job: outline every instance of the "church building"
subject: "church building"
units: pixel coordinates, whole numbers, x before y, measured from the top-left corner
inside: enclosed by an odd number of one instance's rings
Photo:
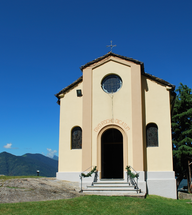
[[[98,174],[98,181],[115,179],[126,181],[127,179],[126,167],[129,166],[139,174],[138,182],[141,192],[151,194],[158,195],[170,198],[177,198],[175,174],[173,170],[172,144],[171,125],[171,113],[173,108],[175,97],[175,86],[161,79],[149,74],[145,73],[143,63],[137,60],[119,55],[109,51],[109,53],[90,62],[81,67],[82,76],[74,82],[56,94],[60,108],[59,149],[59,166],[57,174],[57,179],[80,182],[79,176],[83,171],[88,172],[95,166],[97,166]],[[84,185],[92,183],[92,177],[83,179]]]

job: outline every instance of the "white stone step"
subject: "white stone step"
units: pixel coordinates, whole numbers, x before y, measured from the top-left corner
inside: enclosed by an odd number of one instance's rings
[[[95,195],[100,194],[104,194],[109,195],[107,194],[114,195],[125,195],[134,194],[141,193],[141,190],[138,190],[138,193],[136,189],[127,189],[129,190],[123,189],[109,189],[111,190],[107,189],[109,190],[103,189],[85,189],[84,188],[83,193],[89,193]]]
[[[115,186],[122,187],[129,187],[127,186],[131,187],[135,187],[132,185],[130,185],[126,182],[107,182],[109,183],[105,182],[95,182],[94,181],[93,186],[107,186],[111,187]]]
[[[87,195],[95,195],[110,196],[123,196],[130,197],[145,198],[146,196],[146,194],[144,193],[139,193],[138,191],[138,193],[134,191],[135,192],[129,192],[125,191],[125,192],[120,191],[116,191],[112,192],[114,191],[109,192],[103,191],[82,191]]]
[[[104,186],[100,186],[102,185],[98,186],[94,185],[96,186],[87,186],[87,189],[95,189],[93,190],[98,189],[96,190],[100,189],[109,190],[113,189],[116,190],[117,189],[122,190],[126,189],[124,190],[134,190],[134,186],[109,186],[111,185]]]
[[[127,181],[125,181],[122,179],[101,179],[95,183],[101,183],[99,182],[106,183],[115,183],[113,182],[118,183],[127,183]]]
[[[90,191],[88,190],[97,191],[117,191],[115,190],[122,191],[137,191],[137,190],[133,188],[121,187],[98,187],[88,186],[86,190]]]
[[[115,180],[101,180],[97,182],[92,182],[94,183],[90,186],[87,186],[87,189],[83,189],[83,192],[87,194],[100,195],[125,195],[123,196],[138,195],[140,192],[141,194],[141,189],[135,189],[135,186],[131,185],[128,183],[122,180],[118,180],[119,179]]]

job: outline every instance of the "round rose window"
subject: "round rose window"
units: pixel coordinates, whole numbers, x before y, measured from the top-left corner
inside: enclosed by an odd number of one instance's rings
[[[103,90],[107,93],[114,93],[118,91],[121,87],[122,86],[122,82],[121,78],[117,75],[113,74],[106,76],[102,81],[101,85]]]

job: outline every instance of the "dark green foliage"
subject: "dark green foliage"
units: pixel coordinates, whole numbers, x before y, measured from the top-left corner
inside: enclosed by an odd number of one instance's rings
[[[192,93],[191,89],[187,87],[187,86],[180,83],[180,85],[177,90],[176,89],[177,95],[173,111],[172,122],[172,131],[173,147],[174,169],[176,173],[179,177],[181,179],[185,176],[187,176],[188,169],[188,165],[187,162],[188,158],[192,157],[192,96],[191,92]]]
[[[58,169],[58,163],[57,161],[47,157],[40,154],[26,154],[22,156],[16,156],[6,152],[2,152],[1,154],[0,152],[0,174],[6,175],[9,176],[23,176],[21,175],[29,176],[27,175],[33,176],[37,175],[36,171],[40,169],[40,176],[53,177],[55,177]]]
[[[125,170],[126,169],[127,170],[127,174],[132,178],[138,178],[139,177],[139,173],[135,174],[131,172],[131,167],[130,166],[126,166]]]
[[[90,172],[86,174],[82,173],[81,174],[82,177],[90,177],[93,173],[97,171],[96,169],[97,167],[96,165]]]

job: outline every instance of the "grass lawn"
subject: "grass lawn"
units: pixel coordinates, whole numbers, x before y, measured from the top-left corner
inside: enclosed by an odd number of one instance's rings
[[[114,214],[148,214],[146,215],[154,214],[172,214],[174,215],[181,214],[187,215],[188,214],[192,215],[192,204],[186,203],[191,201],[189,200],[177,200],[169,199],[157,196],[149,196],[145,199],[141,199],[128,197],[120,197],[94,196],[90,196],[82,196],[77,198],[61,200],[50,201],[40,202],[12,203],[0,204],[0,214],[20,214],[24,215],[31,214],[35,215],[38,214],[79,214],[105,214],[109,215]]]

